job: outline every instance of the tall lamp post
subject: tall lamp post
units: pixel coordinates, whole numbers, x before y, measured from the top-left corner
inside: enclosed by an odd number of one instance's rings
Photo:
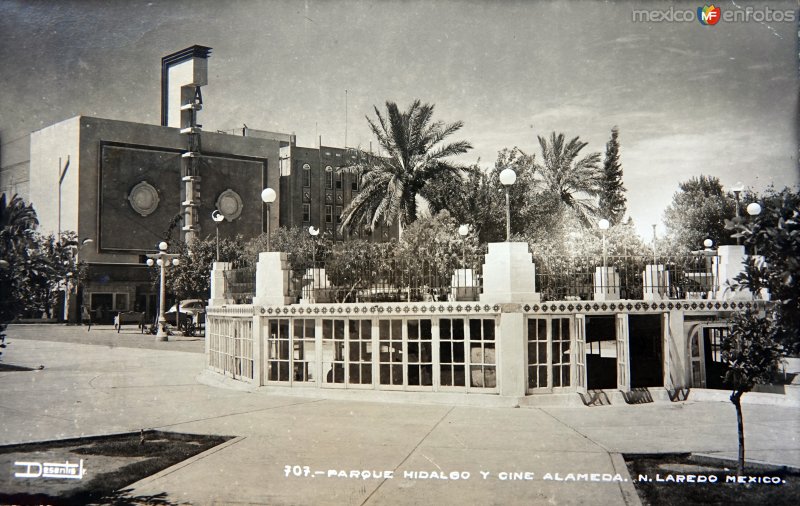
[[[462,260],[465,269],[467,268],[466,257],[466,237],[469,233],[469,225],[463,224],[458,227],[458,232],[461,237],[462,241]]]
[[[739,181],[730,189],[734,192],[735,200],[735,215],[737,222],[740,217],[740,195],[744,188],[743,182]],[[741,245],[741,237],[737,237],[737,245]]]
[[[216,233],[216,262],[219,262],[219,224],[225,219],[223,214],[217,210],[213,210],[211,217],[215,223]]]
[[[311,278],[311,285],[309,289],[309,295],[308,299],[311,303],[315,303],[315,292],[317,276],[317,270],[315,257],[316,253],[317,242],[317,238],[321,230],[313,226],[309,226],[308,231],[312,239],[312,255]]]
[[[76,275],[68,271],[65,285],[64,310],[64,318],[68,323],[70,319],[70,301],[73,284],[73,276]],[[71,245],[71,248],[75,249],[73,260],[73,269],[77,271],[78,259],[81,248],[86,245],[95,242],[90,238],[85,238],[76,245]],[[80,281],[79,279],[75,278],[75,286],[79,285]]]
[[[602,239],[602,249],[603,267],[605,271],[607,264],[607,258],[606,235],[606,230],[608,230],[610,226],[610,222],[606,219],[602,219],[598,221],[598,226],[601,231]]]
[[[499,178],[501,183],[505,187],[506,207],[506,221],[507,227],[506,242],[510,242],[510,203],[509,190],[510,186],[514,184],[516,180],[516,173],[511,168],[507,168],[500,172]]]
[[[167,263],[171,262],[173,266],[178,266],[180,262],[178,258],[179,255],[166,253],[168,247],[168,243],[161,241],[158,246],[160,251],[158,253],[145,255],[148,256],[147,265],[151,267],[156,263],[160,268],[160,283],[158,328],[157,330],[156,341],[168,341],[168,337],[165,328],[166,324],[165,309],[165,268]]]
[[[746,206],[746,211],[751,218],[752,219],[759,215],[761,213],[762,209],[761,205],[755,201],[751,203]],[[757,248],[754,246],[753,254],[757,255]]]
[[[275,191],[271,188],[265,188],[261,194],[262,201],[266,204],[267,210],[267,251],[271,251],[271,244],[270,221],[270,211],[271,205],[276,199],[277,195]]]

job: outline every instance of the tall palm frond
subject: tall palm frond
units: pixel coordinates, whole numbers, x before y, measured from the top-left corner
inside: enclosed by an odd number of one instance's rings
[[[538,140],[542,151],[542,163],[535,163],[535,170],[545,190],[557,195],[562,205],[573,212],[580,222],[586,226],[590,226],[597,212],[595,197],[599,194],[601,177],[600,171],[601,153],[591,153],[577,160],[581,150],[589,143],[580,141],[578,136],[565,143],[565,135],[552,132],[549,144],[546,138],[539,136]]]
[[[400,111],[396,103],[387,101],[385,114],[374,106],[375,119],[366,117],[369,126],[385,156],[378,156],[359,150],[355,161],[338,170],[361,177],[361,191],[343,211],[342,229],[350,230],[359,225],[374,229],[380,222],[391,226],[396,220],[401,228],[417,219],[417,197],[425,199],[425,188],[432,181],[445,177],[462,173],[464,168],[451,162],[447,158],[465,153],[473,147],[466,140],[442,145],[445,139],[463,127],[462,121],[446,124],[440,121],[432,121],[434,106],[415,100],[406,111]]]

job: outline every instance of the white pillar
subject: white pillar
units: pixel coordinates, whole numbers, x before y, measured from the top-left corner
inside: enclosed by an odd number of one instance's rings
[[[480,296],[480,302],[540,302],[540,294],[535,291],[535,267],[532,260],[532,256],[528,249],[528,244],[519,242],[504,242],[502,243],[490,243],[483,267],[483,292]]]
[[[527,365],[525,361],[526,334],[525,329],[525,315],[521,312],[504,312],[500,314],[499,323],[497,363],[498,371],[499,392],[501,396],[521,398],[526,395],[526,389]]]
[[[289,267],[287,254],[282,252],[260,252],[256,270],[256,293],[252,304],[265,306],[272,305],[290,305],[293,301],[289,294]]]
[[[620,300],[620,282],[619,275],[614,267],[601,267],[596,267],[594,278],[594,290],[593,299],[596,301]]]
[[[212,268],[210,275],[210,292],[209,306],[220,306],[234,302],[225,298],[226,284],[224,274],[225,270],[230,270],[233,265],[229,262],[214,262]]]
[[[660,300],[668,298],[669,288],[669,277],[664,265],[646,265],[643,274],[643,300],[648,301]]]
[[[752,299],[752,293],[747,289],[735,289],[731,286],[737,282],[733,279],[745,270],[745,263],[747,259],[743,245],[718,246],[718,256],[713,258],[712,269],[714,277],[714,286],[715,298],[719,300],[742,299]]]

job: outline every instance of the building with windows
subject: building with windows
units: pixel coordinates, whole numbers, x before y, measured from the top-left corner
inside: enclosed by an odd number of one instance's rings
[[[80,286],[69,313],[74,321],[79,305],[86,305],[101,322],[109,322],[116,311],[142,311],[154,317],[158,296],[151,271],[144,265],[144,254],[155,252],[158,243],[204,238],[216,232],[211,213],[218,209],[226,219],[219,225],[219,236],[250,238],[266,232],[268,215],[270,228],[315,226],[335,240],[346,240],[339,230],[342,211],[358,191],[358,180],[335,171],[347,160],[348,150],[332,147],[306,148],[297,146],[295,135],[244,128],[233,133],[204,131],[197,122],[203,105],[201,88],[207,84],[207,69],[211,48],[193,46],[162,58],[162,82],[161,125],[154,125],[83,116],[67,119],[30,134],[28,198],[38,213],[42,233],[74,230],[81,239],[93,239],[77,251],[77,257],[88,264],[88,280]],[[265,187],[275,189],[278,197],[268,212],[259,195]],[[392,234],[381,229],[370,235],[358,230],[354,235],[375,240],[387,240]],[[15,151],[5,158],[16,168],[6,174],[17,174],[19,153]]]

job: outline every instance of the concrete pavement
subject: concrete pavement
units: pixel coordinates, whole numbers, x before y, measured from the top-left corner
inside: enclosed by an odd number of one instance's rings
[[[0,372],[0,444],[46,440],[129,431],[150,428],[182,432],[232,435],[238,438],[134,485],[134,495],[150,495],[166,492],[172,502],[200,504],[637,504],[630,481],[590,481],[591,477],[630,480],[618,453],[693,452],[735,456],[737,448],[735,412],[729,402],[700,402],[592,407],[485,408],[414,404],[390,404],[282,396],[209,387],[195,381],[203,366],[202,341],[156,343],[150,335],[116,342],[99,332],[90,338],[74,328],[54,326],[46,330],[50,338],[28,326],[11,327],[3,363],[31,367],[36,370]],[[744,410],[749,458],[800,467],[800,409],[748,404]],[[579,481],[557,481],[571,474],[587,476]],[[171,345],[197,348],[190,351],[170,351]]]

